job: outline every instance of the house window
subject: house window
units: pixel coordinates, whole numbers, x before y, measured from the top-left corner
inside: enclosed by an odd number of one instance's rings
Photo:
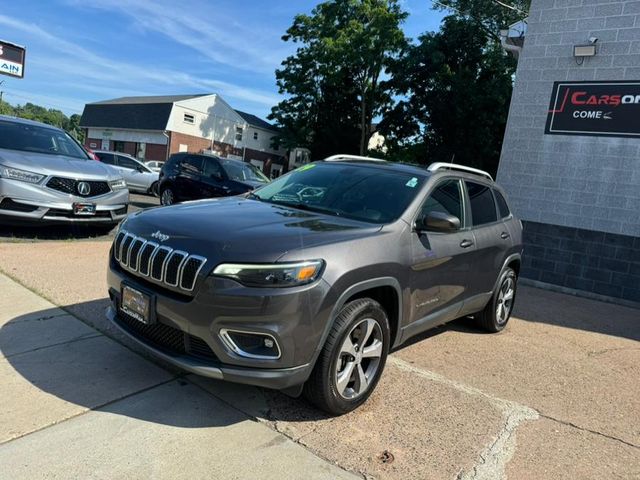
[[[195,116],[192,114],[184,113],[184,122],[190,124],[194,124],[195,122]]]
[[[254,140],[258,140],[258,132],[254,132],[253,134],[253,138]]]
[[[243,135],[243,127],[236,127],[236,132],[235,137],[236,141],[242,141]]]

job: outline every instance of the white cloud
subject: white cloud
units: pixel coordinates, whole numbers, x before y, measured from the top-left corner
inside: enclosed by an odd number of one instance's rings
[[[234,16],[226,15],[217,3],[209,2],[202,3],[182,2],[178,5],[175,1],[137,0],[133,2],[129,0],[67,0],[74,5],[83,8],[92,8],[118,13],[133,20],[133,26],[165,35],[175,42],[193,49],[206,58],[220,64],[237,69],[272,74],[286,55],[288,47],[279,42],[280,34],[262,27],[250,26],[239,23]]]
[[[270,92],[245,87],[221,80],[194,76],[183,72],[160,68],[137,63],[130,63],[112,59],[95,53],[86,48],[52,34],[37,25],[0,14],[0,26],[2,30],[12,29],[20,32],[22,37],[30,40],[30,45],[37,44],[38,48],[30,49],[28,57],[28,67],[30,71],[38,69],[42,75],[50,76],[52,85],[73,81],[80,89],[96,92],[90,100],[105,99],[105,96],[120,96],[136,94],[171,93],[215,92],[225,98],[238,100],[263,107],[271,107],[278,101],[278,97]],[[58,97],[57,102],[78,105],[78,99]],[[150,91],[140,92],[140,87],[146,85],[150,86]]]

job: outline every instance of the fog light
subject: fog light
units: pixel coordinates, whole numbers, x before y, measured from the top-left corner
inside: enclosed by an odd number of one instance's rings
[[[242,357],[257,359],[279,359],[281,354],[278,343],[272,335],[258,332],[240,331],[236,330],[222,329],[220,332],[220,337],[226,346],[236,354]]]

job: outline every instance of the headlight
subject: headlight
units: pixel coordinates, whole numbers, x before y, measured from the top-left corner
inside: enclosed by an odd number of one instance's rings
[[[41,174],[8,167],[0,165],[0,177],[5,178],[22,181],[35,184],[39,183],[46,176]]]
[[[120,190],[127,188],[127,186],[125,180],[121,178],[121,179],[110,181],[109,184],[110,187],[113,191]]]
[[[322,260],[309,261],[292,263],[260,264],[220,264],[214,270],[213,275],[218,276],[225,277],[233,279],[246,286],[257,287],[288,287],[302,285],[310,283],[314,281],[320,276],[324,263]]]

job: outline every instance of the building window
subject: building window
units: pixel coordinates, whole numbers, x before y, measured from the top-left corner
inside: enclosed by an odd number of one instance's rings
[[[243,135],[243,127],[236,127],[236,132],[235,137],[236,141],[242,141]]]
[[[195,116],[192,114],[184,113],[184,122],[190,124],[194,124],[195,122]]]
[[[254,140],[258,140],[258,132],[254,132],[253,134],[253,138]]]

